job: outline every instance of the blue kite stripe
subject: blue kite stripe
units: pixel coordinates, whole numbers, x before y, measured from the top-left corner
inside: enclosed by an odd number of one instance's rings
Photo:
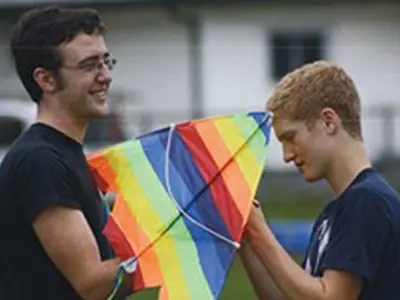
[[[174,131],[171,142],[170,157],[170,162],[176,169],[176,174],[171,173],[171,178],[175,178],[179,176],[180,181],[170,181],[171,188],[180,206],[184,208],[190,205],[186,212],[194,219],[226,237],[230,237],[228,230],[214,202],[207,183],[204,180],[192,156],[186,147],[178,131]],[[230,264],[229,255],[229,251],[233,251],[233,247],[226,243],[221,247],[216,244],[221,244],[220,240],[197,226],[185,218],[189,229],[195,242],[199,244],[198,251],[201,259],[200,251],[204,252],[204,260],[200,259],[201,264],[212,291],[215,294],[219,289],[219,283],[223,283],[225,273]],[[205,244],[204,235],[209,241],[206,243],[213,245],[215,256],[211,257],[207,248],[209,245]],[[167,147],[168,134],[159,136],[165,148]],[[183,185],[187,187],[188,193],[182,190]],[[216,273],[215,264],[221,266]]]
[[[231,238],[228,230],[222,218],[218,209],[215,205],[207,182],[204,181],[203,177],[192,156],[186,147],[179,133],[175,131],[172,137],[170,156],[171,162],[179,175],[184,174],[181,178],[184,182],[172,182],[171,187],[178,202],[182,207],[186,207],[190,204],[187,213],[196,220],[226,237]],[[190,225],[189,229],[195,242],[200,241],[198,249],[204,251],[204,263],[201,263],[210,287],[214,294],[220,289],[220,284],[224,283],[226,273],[231,261],[230,257],[235,248],[211,235],[188,220],[187,220]],[[215,256],[211,257],[207,249],[207,243],[205,246],[202,238],[204,234],[213,239],[210,241],[215,247]],[[192,191],[191,196],[183,194],[180,185],[186,185],[189,191]],[[215,264],[222,265],[221,272],[215,272]],[[167,141],[167,135],[163,139],[165,148]],[[195,217],[194,213],[198,213],[199,218]],[[171,174],[171,178],[175,178],[175,174]],[[200,236],[197,235],[200,229]]]
[[[207,147],[204,143],[202,138],[196,129],[192,126],[179,126],[177,129],[188,150],[195,162],[205,181],[210,182],[209,189],[211,196],[212,194],[214,205],[216,205],[220,202],[222,197],[224,201],[223,206],[219,206],[218,210],[224,227],[226,227],[229,232],[229,237],[232,241],[235,233],[240,233],[243,222],[243,217],[238,209],[229,189],[226,185],[224,179],[221,175],[215,176],[222,171],[216,164]]]
[[[265,140],[265,144],[268,144],[270,141],[270,126],[268,126],[268,122],[266,122],[266,118],[269,116],[270,117],[268,113],[262,112],[252,112],[247,114],[249,115],[247,116],[251,116],[256,122],[259,126],[263,133],[266,141]]]
[[[198,193],[204,188],[205,184],[190,155],[184,147],[183,143],[180,137],[175,133],[171,143],[170,172],[170,186],[176,200],[181,207],[185,208]],[[221,242],[183,216],[182,217],[195,243],[199,257],[201,266],[211,290],[214,295],[218,288],[217,284],[224,281],[229,263],[223,263],[229,256],[224,247],[219,247],[222,249],[217,251],[216,244]],[[166,144],[168,137],[168,130],[162,133],[152,137],[148,136],[142,140],[143,149],[149,161],[163,186],[167,191],[165,173],[166,149]],[[206,192],[186,211],[189,215],[201,224],[210,224],[209,220],[210,216],[204,216],[198,204],[205,198],[209,198],[208,202],[212,205],[207,208],[211,210],[213,206],[210,195]],[[181,173],[182,171],[188,178],[192,178],[194,185],[188,186],[186,182],[182,179]],[[191,167],[185,169],[181,162],[175,162],[180,158],[187,162]],[[228,248],[232,251],[232,247],[228,244]],[[214,218],[219,215],[213,213]]]
[[[192,126],[178,126],[177,130],[187,149],[205,180],[210,183],[207,189],[213,197],[213,204],[217,206],[217,202],[223,200],[223,205],[219,207],[218,211],[221,218],[214,220],[207,224],[209,227],[216,228],[217,233],[221,233],[217,229],[221,226],[228,228],[232,233],[225,236],[233,241],[233,233],[241,232],[241,227],[243,223],[243,217],[239,211],[234,200],[231,195],[229,190],[224,181],[223,177],[219,175],[220,171],[210,154],[197,130]],[[235,252],[233,246],[219,239],[220,247],[229,247],[223,251],[228,255],[220,258],[227,267],[232,262]],[[219,277],[221,278],[215,278],[215,281],[220,280],[220,281],[216,286],[221,289],[226,278]],[[206,211],[207,206],[203,207]],[[218,224],[214,225],[215,220]],[[222,219],[224,223],[220,223]]]

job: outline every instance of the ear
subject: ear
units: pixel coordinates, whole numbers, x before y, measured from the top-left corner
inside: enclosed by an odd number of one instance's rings
[[[36,82],[43,91],[44,92],[54,92],[57,88],[57,81],[55,76],[53,72],[49,70],[39,67],[33,71],[33,77]]]
[[[339,117],[335,111],[333,109],[326,107],[321,110],[320,114],[320,118],[322,122],[323,127],[326,132],[331,135],[336,133],[340,127],[341,125],[341,121]]]

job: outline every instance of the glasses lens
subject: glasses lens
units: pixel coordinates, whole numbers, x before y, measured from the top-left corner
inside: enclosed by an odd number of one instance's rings
[[[113,70],[114,66],[116,65],[117,61],[115,58],[110,58],[106,60],[106,64],[109,69],[112,70]]]

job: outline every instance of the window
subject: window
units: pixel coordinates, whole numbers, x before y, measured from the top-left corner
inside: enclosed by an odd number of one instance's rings
[[[278,80],[287,73],[300,66],[307,63],[324,58],[324,50],[325,42],[322,34],[317,32],[274,32],[271,36],[271,55],[272,77],[274,80]]]

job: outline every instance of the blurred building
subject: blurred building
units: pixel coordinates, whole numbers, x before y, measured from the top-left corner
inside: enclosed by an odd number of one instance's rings
[[[265,99],[270,89],[282,75],[305,62],[321,59],[331,60],[344,66],[355,79],[365,106],[372,107],[378,104],[397,104],[400,98],[400,89],[396,88],[399,81],[400,59],[400,4],[387,1],[326,1],[309,0],[299,1],[203,0],[164,0],[54,1],[0,0],[0,91],[4,96],[15,95],[26,97],[17,79],[7,52],[10,26],[20,12],[40,3],[63,3],[94,6],[100,10],[109,28],[108,41],[111,52],[118,58],[119,64],[114,73],[113,98],[120,100],[120,107],[129,135],[171,122],[206,115],[253,109],[263,109]],[[387,137],[382,137],[383,116],[373,113],[364,124],[367,143],[371,154],[379,153]],[[273,140],[270,162],[271,166],[281,166],[280,150]],[[392,137],[391,149],[395,149],[399,143]]]

